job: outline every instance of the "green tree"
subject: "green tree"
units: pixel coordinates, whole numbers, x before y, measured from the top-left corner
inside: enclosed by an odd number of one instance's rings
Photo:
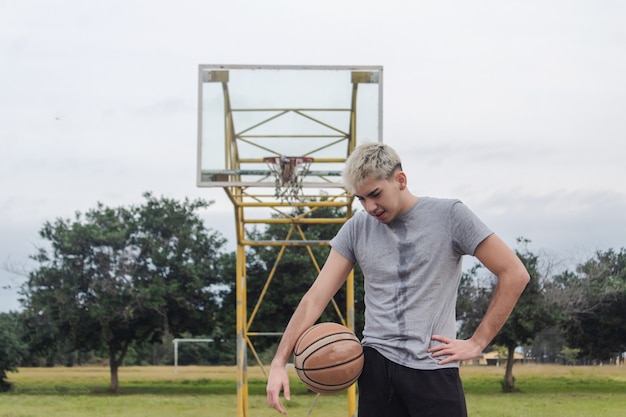
[[[470,338],[479,324],[487,310],[492,292],[492,286],[491,277],[485,282],[480,273],[483,267],[479,262],[467,270],[462,273],[458,293],[456,308],[456,318],[460,326],[458,337],[464,339]]]
[[[203,200],[181,202],[165,198],[158,199],[146,192],[144,205],[112,208],[100,204],[84,214],[77,212],[74,219],[57,219],[54,223],[46,222],[40,232],[41,237],[50,242],[51,249],[41,248],[33,257],[39,264],[22,288],[23,302],[32,325],[46,323],[54,329],[43,338],[61,340],[69,349],[103,351],[109,360],[112,392],[119,392],[118,371],[131,344],[145,342],[159,342],[165,335],[186,332],[198,334],[211,332],[219,300],[213,286],[221,282],[218,260],[224,240],[216,233],[206,229],[196,211],[211,205]]]
[[[528,250],[527,246],[530,241],[523,238],[518,238],[518,244],[522,247],[515,252],[525,266],[531,278],[509,318],[491,343],[506,347],[507,351],[505,376],[502,384],[503,392],[515,392],[515,379],[513,375],[514,354],[517,347],[531,342],[539,332],[556,324],[558,311],[556,305],[545,296],[544,285],[546,278],[539,272],[539,257]],[[461,312],[456,314],[461,320],[461,337],[470,337],[484,315],[497,285],[497,280],[492,275],[488,285],[480,285],[477,272],[481,266],[477,266],[470,270],[462,279],[461,294],[457,302]]]
[[[0,392],[11,390],[12,384],[7,381],[7,372],[17,372],[17,368],[20,364],[25,347],[21,339],[21,326],[18,313],[12,312],[8,313],[0,313]]]
[[[578,266],[575,273],[567,271],[558,277],[559,289],[561,293],[560,306],[567,314],[567,320],[562,320],[562,326],[565,330],[569,346],[580,349],[580,356],[594,360],[606,360],[626,350],[626,249],[622,248],[619,252],[612,250],[598,251],[595,257]]]
[[[216,315],[216,319],[214,328],[210,336],[214,341],[209,348],[208,363],[214,365],[218,364],[225,365],[232,365],[236,364],[236,298],[235,290],[236,280],[236,253],[232,252],[223,255],[220,259],[220,266],[224,279],[222,296],[219,302],[219,309]],[[250,265],[251,260],[247,258],[248,268],[256,268]]]
[[[558,363],[566,361],[566,359],[563,355],[563,351],[566,347],[565,333],[564,332],[557,322],[557,324],[538,333],[529,347],[529,349],[532,355],[538,363]],[[550,298],[552,294],[546,293],[547,297]]]
[[[498,363],[504,362],[508,361],[509,357],[509,350],[507,346],[500,345],[494,344],[492,347],[493,351],[497,352],[497,359]]]
[[[561,355],[566,365],[574,365],[576,362],[580,353],[580,349],[574,348],[564,347],[561,351]]]
[[[327,245],[310,247],[296,246],[285,247],[265,246],[248,248],[246,257],[247,269],[247,304],[248,314],[252,315],[253,310],[262,293],[270,273],[274,270],[271,282],[256,313],[250,330],[257,332],[280,332],[286,325],[300,300],[318,275],[313,260],[321,269],[330,250]],[[253,240],[286,240],[290,233],[296,233],[299,240],[301,230],[307,240],[331,240],[342,225],[337,223],[312,223],[300,225],[300,231],[293,229],[291,224],[271,224],[262,230],[252,231],[248,239]],[[232,272],[225,274],[232,277],[220,316],[221,332],[219,336],[214,336],[214,349],[220,349],[220,344],[233,349],[231,356],[234,361],[235,327],[235,254],[230,262]],[[293,209],[291,216],[299,216],[305,213],[307,218],[345,218],[345,209],[333,207],[319,207],[314,210],[302,207]],[[356,332],[359,335],[363,327],[363,292],[362,275],[357,267],[355,274],[355,310]],[[254,348],[260,354],[266,351],[271,351],[279,341],[277,337],[259,337],[254,339]],[[333,305],[329,305],[321,317],[321,321],[339,321]],[[346,297],[345,286],[335,296],[336,303],[343,314],[345,314]]]
[[[258,313],[260,322],[271,324],[276,328],[276,323],[283,323],[278,327],[285,326],[302,297],[316,278],[318,274],[315,264],[321,268],[326,260],[330,250],[330,246],[312,246],[308,248],[300,246],[286,248],[280,262],[276,263],[280,249],[276,247],[259,248],[254,250],[254,255],[258,257],[259,262],[267,266],[267,269],[276,268],[276,272],[272,283],[273,293],[267,294],[264,304]],[[342,225],[335,223],[301,224],[302,233],[310,240],[326,241],[332,239]],[[356,333],[360,335],[363,325],[363,295],[362,274],[358,268],[355,271],[355,315]],[[264,240],[279,240],[286,239],[291,225],[272,224],[259,237]],[[334,207],[320,207],[311,211],[307,217],[328,219],[339,218],[345,218],[345,209]],[[335,303],[345,316],[346,294],[344,285],[334,297]],[[320,321],[337,321],[338,317],[334,307],[331,303],[322,314]],[[255,298],[260,292],[260,285],[264,280],[258,279],[251,290]],[[307,209],[297,207],[291,215],[299,216]]]
[[[523,247],[515,252],[525,266],[530,276],[530,280],[521,296],[511,315],[499,333],[494,339],[494,343],[507,346],[508,352],[505,376],[502,386],[504,392],[512,392],[516,390],[513,373],[514,357],[515,350],[518,346],[530,343],[540,331],[551,327],[557,322],[558,308],[546,298],[543,285],[546,279],[539,270],[539,257],[528,250],[527,245],[531,242],[523,238],[517,238],[518,243]]]

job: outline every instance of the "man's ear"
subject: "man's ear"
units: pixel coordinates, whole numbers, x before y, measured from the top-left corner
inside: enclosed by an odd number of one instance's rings
[[[400,190],[405,190],[407,187],[407,178],[406,174],[402,171],[398,171],[395,175],[396,175],[396,181],[398,182]]]

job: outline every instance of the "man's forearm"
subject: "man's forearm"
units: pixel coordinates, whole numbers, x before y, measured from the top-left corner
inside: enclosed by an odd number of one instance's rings
[[[514,274],[500,276],[498,282],[488,309],[483,319],[471,338],[484,349],[493,339],[502,328],[506,322],[528,282],[529,278],[524,268]]]
[[[307,329],[313,325],[322,312],[310,302],[309,296],[305,295],[294,312],[284,332],[274,357],[270,366],[285,366],[291,355],[295,345],[300,335]]]

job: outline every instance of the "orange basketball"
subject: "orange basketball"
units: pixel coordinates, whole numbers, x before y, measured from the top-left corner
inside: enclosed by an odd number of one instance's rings
[[[356,382],[362,370],[364,360],[362,347],[360,341],[350,329],[337,323],[326,322],[314,325],[303,333],[298,340],[294,349],[294,363],[297,374],[303,383],[312,391],[323,394],[341,392]]]

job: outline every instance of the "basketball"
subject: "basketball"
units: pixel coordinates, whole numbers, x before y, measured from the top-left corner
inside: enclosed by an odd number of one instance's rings
[[[336,393],[346,389],[356,382],[361,373],[364,361],[361,343],[354,333],[349,328],[337,323],[326,322],[314,325],[303,333],[298,340],[294,349],[294,363],[297,374],[301,380],[311,391],[322,394]]]

